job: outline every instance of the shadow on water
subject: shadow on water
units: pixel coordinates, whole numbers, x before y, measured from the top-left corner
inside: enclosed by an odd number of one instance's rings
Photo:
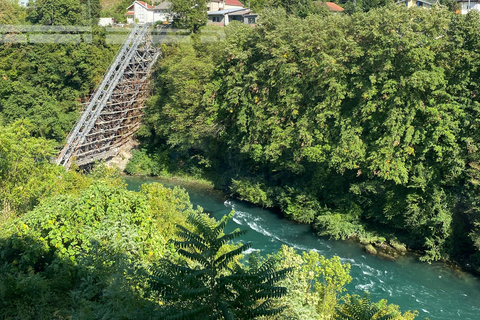
[[[239,201],[226,199],[222,193],[197,185],[176,181],[153,178],[127,177],[128,189],[137,190],[142,183],[160,182],[167,187],[182,186],[188,191],[192,204],[200,206],[217,219],[235,209],[234,223],[227,227],[233,229],[238,228],[250,230],[242,239],[253,243],[252,250],[257,250],[264,254],[269,254],[278,250],[283,244],[305,251],[314,250],[328,258],[336,255],[340,257],[343,263],[350,263],[353,280],[348,286],[349,293],[360,294],[369,290],[372,300],[388,299],[389,303],[399,304],[402,310],[418,310],[420,315],[417,320],[427,317],[431,320],[480,320],[480,281],[472,275],[460,272],[456,272],[440,263],[421,263],[415,256],[404,256],[395,261],[391,261],[367,254],[359,244],[342,241],[334,241],[316,236],[310,226],[294,223],[269,210],[262,209]]]

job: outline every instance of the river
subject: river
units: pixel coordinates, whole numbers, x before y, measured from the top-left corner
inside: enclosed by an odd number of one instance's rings
[[[431,320],[480,320],[480,280],[469,274],[454,271],[439,263],[422,263],[412,256],[402,257],[395,261],[391,261],[367,254],[360,245],[342,241],[335,241],[316,236],[309,226],[293,223],[268,210],[252,206],[244,202],[226,199],[222,194],[194,184],[189,184],[153,178],[126,177],[129,190],[138,190],[140,185],[144,183],[161,182],[165,187],[181,186],[188,191],[192,203],[201,207],[217,219],[233,210],[235,211],[233,221],[227,227],[227,232],[237,228],[250,230],[242,239],[253,243],[252,249],[259,250],[263,254],[274,253],[284,244],[300,250],[313,250],[328,258],[337,255],[342,261],[351,265],[352,282],[347,286],[349,293],[361,294],[365,291],[370,292],[371,301],[377,301],[383,298],[400,306],[402,311],[415,310],[419,312],[419,320],[427,317]]]

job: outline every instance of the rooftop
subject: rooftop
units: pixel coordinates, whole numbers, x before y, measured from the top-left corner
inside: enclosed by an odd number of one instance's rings
[[[154,10],[166,10],[171,8],[172,3],[169,1],[165,1],[161,3],[154,7]]]
[[[233,12],[231,15],[245,15],[250,13],[251,11],[251,10],[247,8],[248,9],[245,9]]]
[[[325,3],[331,11],[334,11],[339,12],[344,11],[344,9],[335,3],[331,2],[325,2]]]
[[[243,4],[237,0],[225,0],[225,3],[226,5],[239,6],[243,7]]]
[[[135,1],[137,2],[148,9],[152,9],[155,8],[151,5],[143,1]]]

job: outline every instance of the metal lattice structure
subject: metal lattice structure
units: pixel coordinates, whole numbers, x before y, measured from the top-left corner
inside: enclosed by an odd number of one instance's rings
[[[128,36],[113,62],[106,73],[102,81],[90,99],[73,129],[68,136],[66,144],[58,156],[57,163],[69,168],[73,160],[80,166],[92,163],[115,155],[119,149],[138,128],[142,117],[149,84],[150,73],[153,65],[160,54],[159,50],[154,46],[148,25],[140,26],[136,25]]]

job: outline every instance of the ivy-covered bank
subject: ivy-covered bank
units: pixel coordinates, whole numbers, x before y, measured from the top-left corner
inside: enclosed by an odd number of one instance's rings
[[[167,46],[165,57],[155,71],[155,94],[147,111],[145,125],[140,133],[145,147],[136,152],[128,171],[155,175],[164,172],[183,172],[208,178],[218,187],[242,199],[264,207],[277,207],[289,218],[314,225],[320,234],[338,238],[356,237],[365,243],[384,244],[404,250],[402,242],[412,249],[423,251],[423,260],[449,259],[471,264],[473,270],[480,270],[480,224],[478,177],[479,138],[478,48],[480,25],[478,14],[456,15],[441,8],[423,9],[393,7],[350,15],[293,17],[280,10],[264,12],[261,23],[254,28],[234,23],[223,29],[227,37],[216,42],[204,42],[202,36],[194,35],[190,42]]]

